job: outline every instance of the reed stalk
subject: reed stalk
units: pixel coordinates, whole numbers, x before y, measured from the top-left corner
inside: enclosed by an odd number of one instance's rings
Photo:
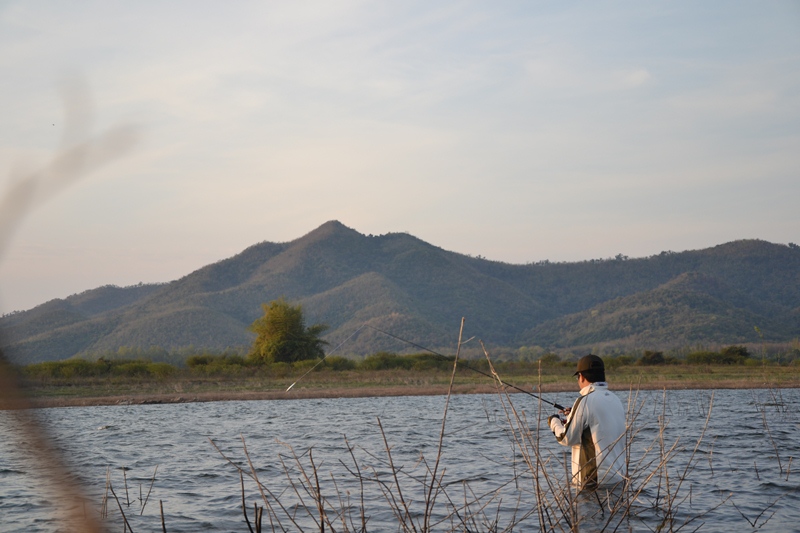
[[[143,515],[146,506],[149,500],[150,495],[155,481],[158,468],[158,465],[156,465],[147,494],[142,504],[142,507],[140,512],[140,516]],[[141,489],[141,484],[140,487]],[[141,500],[141,495],[140,498]]]
[[[122,505],[113,488],[113,485],[109,484],[109,488],[117,504],[124,524],[123,533],[127,530],[133,533],[133,530],[130,525],[124,512]]]
[[[159,499],[160,512],[162,531],[163,533],[167,533],[166,525],[165,520],[163,506],[163,501]]]
[[[242,471],[240,470],[239,472],[241,487],[242,507],[243,515],[249,531],[253,533],[253,529],[250,523],[249,516],[248,518],[247,511],[245,495],[244,478]]]
[[[347,450],[353,462],[355,470],[355,473],[342,463],[345,467],[347,471],[357,479],[359,484],[359,498],[360,506],[359,504],[361,527],[361,532],[366,532],[367,528],[366,529],[367,520],[365,508],[365,501],[364,497],[365,493],[364,488],[364,480],[361,474],[361,470],[358,462],[355,457],[353,450],[355,448],[349,444],[346,435],[344,439]]]
[[[425,503],[425,508],[423,526],[422,530],[426,532],[430,530],[430,518],[436,499],[438,492],[433,489],[439,484],[437,475],[443,451],[443,447],[448,409],[455,379],[461,347],[465,318],[462,316],[459,334],[457,348],[447,392],[438,443],[436,459],[433,470],[431,474],[431,481],[427,496]]]

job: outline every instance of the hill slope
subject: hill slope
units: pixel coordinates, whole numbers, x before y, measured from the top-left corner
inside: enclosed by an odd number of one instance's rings
[[[683,274],[654,289],[604,302],[590,309],[555,319],[534,327],[523,335],[545,345],[557,347],[589,347],[610,343],[619,346],[670,346],[679,338],[682,344],[713,343],[738,343],[759,342],[760,337],[756,327],[769,339],[789,339],[796,331],[796,324],[792,324],[792,314],[782,312],[781,308],[752,299],[744,293],[708,275],[692,272]]]
[[[219,349],[248,345],[253,339],[247,328],[261,313],[261,304],[283,296],[304,306],[308,323],[323,322],[331,326],[327,338],[333,347],[348,338],[340,353],[368,353],[383,349],[400,349],[396,341],[361,327],[368,323],[428,347],[453,347],[461,316],[467,317],[467,334],[503,346],[537,345],[556,348],[608,345],[661,348],[697,342],[759,342],[754,326],[758,326],[767,341],[787,341],[800,335],[800,248],[759,241],[738,241],[703,250],[676,253],[666,252],[649,258],[513,265],[451,253],[404,233],[367,237],[333,220],[302,237],[288,243],[258,243],[235,256],[207,266],[171,283],[122,288],[102,287],[1,318],[4,352],[16,361],[25,363],[66,358],[78,353],[114,350],[122,346],[175,349],[190,346]]]

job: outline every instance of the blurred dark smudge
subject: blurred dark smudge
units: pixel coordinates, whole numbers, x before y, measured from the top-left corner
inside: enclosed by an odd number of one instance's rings
[[[74,79],[65,85],[62,91],[66,111],[65,128],[61,147],[48,163],[41,169],[18,176],[11,176],[11,187],[0,200],[0,259],[7,247],[13,232],[22,220],[36,208],[80,179],[110,163],[131,151],[138,141],[139,135],[138,128],[131,125],[120,125],[89,138],[92,111],[88,89],[80,79]]]
[[[82,178],[129,153],[139,141],[138,129],[130,125],[119,125],[91,137],[93,106],[88,85],[81,75],[74,75],[62,83],[61,91],[64,102],[65,120],[61,146],[45,166],[35,171],[11,176],[11,185],[0,199],[0,261],[20,223],[37,208]],[[47,428],[33,410],[35,406],[26,393],[17,373],[0,349],[0,408],[15,413],[16,435],[20,446],[23,442],[44,476],[53,495],[59,495],[53,499],[60,530],[96,533],[107,531],[98,520],[99,514],[84,495],[82,487],[70,484],[71,475],[64,459],[54,445]],[[0,347],[5,346],[4,333],[0,329]]]

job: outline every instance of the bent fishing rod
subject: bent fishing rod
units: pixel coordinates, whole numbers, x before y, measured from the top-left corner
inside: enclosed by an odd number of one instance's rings
[[[363,325],[358,328],[338,345],[330,352],[324,355],[317,363],[301,376],[287,388],[285,392],[289,392],[296,384],[304,378],[311,372],[324,362],[325,358],[334,353],[346,342],[356,335],[359,331],[365,327],[365,325]]]
[[[567,408],[557,403],[549,401],[536,394],[521,388],[513,384],[505,382],[496,375],[493,375],[471,366],[459,360],[458,364],[481,375],[497,380],[503,385],[511,388],[517,391],[528,395],[554,407],[562,411]],[[444,360],[452,362],[452,359],[440,353],[421,345],[370,325],[365,324],[365,326],[376,331],[403,342],[423,350],[439,357]]]

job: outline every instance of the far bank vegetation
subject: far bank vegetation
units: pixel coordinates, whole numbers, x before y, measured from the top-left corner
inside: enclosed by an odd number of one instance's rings
[[[445,376],[451,371],[453,358],[437,353],[399,353],[383,351],[366,356],[326,355],[325,347],[328,343],[319,337],[328,328],[323,324],[305,325],[302,308],[280,298],[262,306],[264,314],[249,327],[257,336],[251,347],[216,351],[190,348],[172,352],[159,347],[144,349],[122,347],[115,352],[88,354],[62,361],[50,361],[20,367],[23,378],[32,386],[69,386],[144,382],[253,380],[282,382],[313,371],[317,381],[357,382],[376,375]],[[637,376],[667,375],[669,379],[698,379],[714,375],[713,366],[725,370],[721,373],[744,376],[755,367],[800,369],[800,341],[790,345],[749,347],[745,345],[732,345],[712,348],[698,347],[670,351],[644,350],[628,353],[606,353],[597,349],[618,383],[635,381]],[[569,382],[576,360],[585,353],[552,353],[537,347],[523,347],[516,349],[495,349],[497,370],[508,376],[516,376],[531,381],[544,377],[543,383]],[[486,360],[477,354],[473,359],[467,357],[460,366],[465,376],[472,369],[489,372]]]
[[[170,354],[160,349],[140,350],[125,349],[91,359],[87,357],[39,363],[21,367],[20,372],[29,383],[37,385],[78,383],[84,381],[119,381],[144,380],[165,381],[177,379],[232,378],[286,379],[301,375],[312,369],[321,376],[336,374],[404,373],[428,375],[441,373],[444,377],[452,368],[452,357],[426,353],[399,354],[391,352],[380,352],[364,357],[333,356],[289,362],[279,361],[264,362],[233,351],[218,353],[199,350],[192,354]],[[800,350],[792,349],[785,353],[772,353],[763,357],[757,354],[751,354],[747,347],[734,345],[715,350],[703,349],[690,352],[681,358],[658,351],[646,350],[639,354],[608,354],[603,356],[607,368],[621,376],[655,372],[681,376],[707,373],[708,367],[719,367],[734,372],[739,368],[744,372],[756,368],[791,369],[800,371]],[[539,373],[556,378],[571,376],[577,356],[547,353],[534,360],[507,360],[497,362],[495,366],[507,376],[534,376]],[[484,359],[467,359],[462,363],[485,372],[489,370]],[[154,356],[167,356],[174,361],[179,356],[182,360],[176,363],[154,360]]]

